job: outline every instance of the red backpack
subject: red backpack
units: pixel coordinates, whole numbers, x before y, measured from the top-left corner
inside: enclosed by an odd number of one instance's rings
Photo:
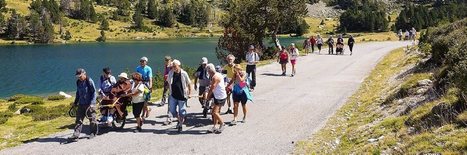
[[[288,56],[286,52],[281,52],[280,55],[280,59],[283,60],[287,60],[288,58]]]

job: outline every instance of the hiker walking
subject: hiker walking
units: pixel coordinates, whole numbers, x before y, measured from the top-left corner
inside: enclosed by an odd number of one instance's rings
[[[333,49],[334,43],[334,41],[332,35],[331,35],[327,41],[329,50],[328,49],[328,54],[330,54],[330,55],[334,53]]]
[[[412,26],[411,33],[411,37],[414,42],[416,39],[416,33],[417,33],[415,28],[413,27]]]
[[[161,106],[162,106],[167,103],[168,98],[167,97],[168,95],[169,85],[167,80],[169,71],[171,70],[172,60],[173,59],[169,56],[165,56],[164,61],[164,84],[162,98],[161,102]],[[172,115],[170,115],[170,106],[171,105],[167,104],[167,119],[168,120],[164,121],[163,125],[168,125],[172,123]]]
[[[103,69],[103,73],[100,77],[100,88],[98,92],[101,97],[105,97],[109,96],[110,92],[111,92],[112,86],[116,84],[116,80],[114,76],[112,75],[111,74],[111,69],[108,67],[104,68]]]
[[[317,42],[314,36],[311,36],[310,41],[311,49],[311,53],[314,53],[314,49]]]
[[[290,54],[290,60],[292,67],[292,73],[291,75],[293,78],[296,73],[296,69],[295,67],[297,59],[299,55],[299,50],[296,48],[294,43],[291,43],[291,46],[289,50]]]
[[[256,64],[259,62],[260,58],[253,45],[250,45],[249,49],[246,55],[246,59],[245,59],[247,63],[246,70],[247,74],[247,78],[251,77],[250,89],[253,91],[256,85]]]
[[[403,33],[402,35],[402,29],[399,29],[399,30],[397,34],[398,38],[399,36],[399,41],[402,41],[402,37]]]
[[[251,95],[246,83],[246,74],[242,69],[241,65],[237,64],[234,67],[234,76],[227,86],[228,89],[231,86],[233,86],[232,91],[232,96],[234,103],[234,116],[233,121],[229,124],[234,125],[238,124],[237,123],[238,110],[240,102],[242,104],[243,116],[243,123],[246,123],[247,111],[247,106],[246,104],[248,100],[251,100]]]
[[[168,76],[169,92],[170,95],[169,100],[170,113],[171,113],[173,117],[177,117],[178,119],[178,123],[176,127],[180,133],[182,131],[182,127],[184,122],[185,121],[187,100],[190,98],[191,90],[191,81],[186,71],[185,71],[180,67],[181,63],[180,61],[175,59],[172,63],[172,68],[169,72]],[[177,110],[177,106],[178,108],[178,113]]]
[[[323,41],[323,40],[320,35],[318,35],[316,41],[319,52],[320,55],[321,49],[321,48],[324,42]]]
[[[209,88],[208,95],[203,97],[206,100],[213,98],[214,100],[214,105],[212,110],[213,126],[208,132],[213,133],[222,133],[225,127],[225,124],[220,114],[221,107],[224,106],[227,98],[227,93],[225,87],[224,76],[223,78],[222,74],[217,72],[216,69],[213,64],[208,64],[206,68],[210,76],[211,81],[210,84]],[[217,125],[219,125],[219,128],[216,128]]]
[[[226,57],[227,63],[228,64],[224,66],[223,69],[225,73],[227,76],[227,81],[230,82],[234,76],[234,68],[235,62],[234,64],[235,58],[236,57],[231,54],[230,54]],[[231,95],[231,91],[232,89],[228,87],[227,96],[227,102],[228,108],[225,114],[233,114],[232,108],[231,105],[231,99],[230,101]]]
[[[282,72],[282,76],[286,76],[286,68],[287,68],[286,66],[289,61],[289,55],[285,47],[282,47],[282,51],[281,49],[278,57],[278,61],[281,65]]]
[[[133,82],[134,80],[134,85],[131,90],[129,94],[123,96],[126,97],[131,97],[132,108],[133,110],[133,114],[135,118],[137,123],[136,132],[141,132],[142,130],[142,125],[144,124],[143,119],[141,114],[144,109],[145,103],[146,102],[145,97],[145,91],[149,91],[149,88],[144,84],[142,76],[140,73],[133,73],[132,76]]]
[[[94,83],[92,79],[87,75],[85,70],[79,67],[76,71],[75,75],[77,79],[76,84],[77,87],[75,99],[73,103],[74,106],[78,106],[76,116],[74,132],[72,136],[67,139],[72,140],[77,140],[79,137],[82,130],[83,125],[83,121],[85,117],[89,119],[90,123],[90,139],[96,136],[98,128],[97,124],[95,107],[96,103],[96,91]]]
[[[195,79],[194,82],[194,89],[197,90],[198,86],[198,82],[199,84],[198,95],[200,96],[198,99],[204,110],[204,96],[207,89],[207,88],[211,82],[210,81],[207,69],[208,59],[205,57],[204,56],[201,60],[200,65],[194,74]]]
[[[306,39],[305,40],[303,44],[304,50],[305,50],[305,54],[312,53],[310,52],[311,50],[311,43],[310,39],[311,37]]]
[[[351,53],[349,54],[352,55],[353,53],[353,48],[355,41],[352,35],[351,34],[348,40],[348,43],[349,49]]]
[[[143,115],[146,119],[149,116],[150,110],[148,106],[148,102],[150,101],[152,90],[152,83],[153,85],[152,76],[153,78],[152,72],[152,68],[147,65],[148,59],[147,57],[142,57],[140,60],[140,67],[139,65],[136,69],[136,72],[141,74],[142,76],[143,84],[145,84],[148,89],[149,87],[149,93],[148,91],[146,95],[145,93],[145,101],[143,111]]]

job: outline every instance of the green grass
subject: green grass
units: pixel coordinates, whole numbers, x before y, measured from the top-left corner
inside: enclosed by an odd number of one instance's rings
[[[401,48],[392,52],[382,60],[365,80],[359,89],[342,108],[337,111],[335,115],[330,118],[324,128],[314,134],[310,140],[300,141],[296,146],[295,154],[385,154],[410,154],[431,153],[454,154],[462,154],[467,151],[467,129],[460,123],[446,124],[416,133],[408,134],[414,130],[406,124],[408,120],[414,122],[427,121],[422,119],[428,115],[431,115],[433,107],[441,103],[446,103],[450,105],[458,102],[458,89],[451,88],[440,98],[422,105],[409,112],[409,114],[400,116],[386,115],[382,114],[389,108],[396,108],[396,106],[386,105],[382,108],[383,96],[389,92],[388,90],[395,87],[400,84],[403,89],[413,88],[419,80],[428,79],[433,79],[432,75],[428,73],[420,73],[409,75],[400,82],[390,82],[391,78],[399,74],[403,69],[411,66],[419,61],[420,59],[404,52]],[[457,122],[466,121],[467,115],[465,111],[456,117]],[[368,142],[369,139],[379,139],[372,143]],[[335,142],[339,140],[339,145]]]

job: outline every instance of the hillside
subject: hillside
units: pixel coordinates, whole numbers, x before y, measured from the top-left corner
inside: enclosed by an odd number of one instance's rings
[[[301,142],[297,146],[296,153],[329,154],[371,153],[376,154],[421,154],[425,153],[462,154],[467,151],[467,101],[465,84],[467,83],[466,34],[467,18],[457,22],[437,28],[430,28],[426,34],[422,36],[420,45],[416,47],[405,48],[393,52],[384,58],[365,81],[358,92],[330,119],[324,128],[312,136],[310,140]],[[455,41],[449,38],[457,38]]]

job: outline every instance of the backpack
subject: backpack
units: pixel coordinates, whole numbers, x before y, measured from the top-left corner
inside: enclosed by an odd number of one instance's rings
[[[283,60],[287,60],[288,58],[288,56],[286,52],[282,52],[284,53],[280,53],[280,59]]]

